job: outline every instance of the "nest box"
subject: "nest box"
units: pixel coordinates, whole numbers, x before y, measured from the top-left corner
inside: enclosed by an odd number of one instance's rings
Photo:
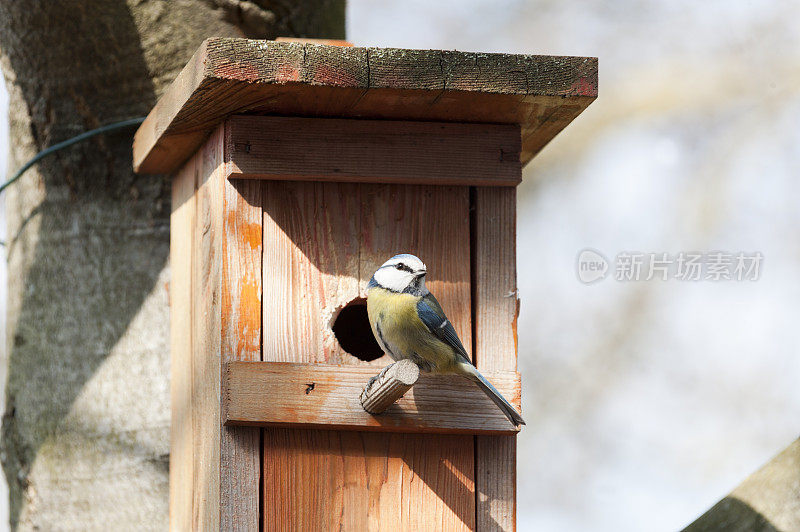
[[[367,414],[359,403],[359,394],[369,378],[390,362],[373,341],[366,318],[365,287],[375,269],[397,252],[415,253],[428,264],[428,286],[442,304],[477,367],[514,404],[521,406],[516,341],[515,191],[523,165],[597,97],[597,61],[593,58],[538,56],[366,48],[237,39],[207,39],[136,132],[132,156],[137,173],[172,173],[171,264],[172,428],[170,470],[170,521],[172,529],[422,530],[513,529],[516,511],[516,430],[470,381],[427,375],[382,415]]]

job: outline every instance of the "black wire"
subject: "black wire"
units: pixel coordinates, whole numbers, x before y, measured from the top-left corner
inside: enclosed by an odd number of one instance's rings
[[[82,133],[65,141],[60,142],[41,151],[26,163],[8,180],[0,186],[0,193],[16,181],[31,167],[43,158],[55,152],[77,143],[95,136],[101,134],[141,124],[146,117],[138,117],[114,123]]]
[[[67,140],[60,142],[41,151],[23,165],[13,176],[0,186],[0,194],[9,186],[19,179],[26,171],[39,161],[48,155],[82,141],[101,134],[141,124],[146,117],[138,117],[106,125],[80,134]],[[0,240],[0,247],[6,247],[6,242]]]

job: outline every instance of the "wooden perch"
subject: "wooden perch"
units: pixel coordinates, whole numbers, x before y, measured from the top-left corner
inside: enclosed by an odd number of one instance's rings
[[[360,395],[360,401],[365,411],[376,415],[382,413],[404,395],[417,381],[420,373],[418,366],[408,359],[391,364],[386,367],[376,376],[370,380]]]
[[[369,378],[377,379],[368,394],[374,402],[377,390],[385,390],[379,395],[388,396],[386,380],[413,383],[416,379],[403,376],[409,369],[387,369],[382,378],[375,376],[376,367],[276,362],[253,362],[236,361],[223,364],[222,387],[222,421],[227,426],[239,425],[337,430],[464,434],[516,434],[520,429],[512,425],[492,401],[475,385],[459,376],[420,374],[418,379],[397,401],[379,417],[366,412],[359,398]],[[486,376],[517,409],[520,405],[520,378],[515,371],[488,372]]]

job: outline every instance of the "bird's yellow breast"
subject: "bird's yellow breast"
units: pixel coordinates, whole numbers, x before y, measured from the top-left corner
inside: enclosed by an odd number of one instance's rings
[[[380,319],[383,334],[392,333],[396,329],[416,328],[425,327],[424,323],[418,318],[416,306],[420,298],[411,294],[397,293],[378,287],[369,290],[367,305],[368,315],[373,331],[377,336],[376,325]]]
[[[380,287],[374,287],[369,290],[367,303],[368,317],[375,337],[381,339],[392,352],[388,353],[395,359],[411,358],[423,368],[438,372],[450,372],[456,364],[457,357],[451,346],[443,342],[433,335],[418,315],[417,307],[420,297],[415,295],[392,292]]]

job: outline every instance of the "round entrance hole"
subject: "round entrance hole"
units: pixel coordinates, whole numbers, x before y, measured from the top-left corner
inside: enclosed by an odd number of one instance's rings
[[[333,333],[343,350],[363,361],[371,361],[379,358],[384,354],[375,339],[369,323],[367,309],[366,299],[359,298],[352,301],[340,310],[332,326]]]

